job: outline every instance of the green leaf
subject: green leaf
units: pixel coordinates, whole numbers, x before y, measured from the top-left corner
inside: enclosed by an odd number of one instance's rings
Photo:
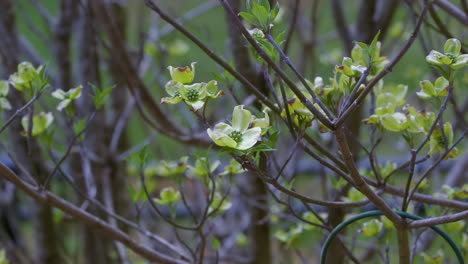
[[[53,144],[55,140],[54,136],[55,132],[56,131],[52,130],[50,131],[46,131],[38,136],[40,141],[46,148],[51,149],[52,149]]]
[[[249,13],[244,12],[240,12],[239,14],[244,20],[250,24],[255,25],[259,24],[258,21],[255,16]]]
[[[94,91],[93,101],[95,105],[98,110],[102,108],[105,104],[109,98],[109,96],[112,91],[115,87],[115,85],[112,86],[107,88],[102,89],[93,84],[90,83],[90,85]]]
[[[278,2],[277,2],[275,6],[271,11],[270,18],[271,21],[274,21],[278,15],[280,10],[280,6]]]
[[[256,2],[254,2],[251,10],[250,11],[251,14],[256,18],[259,23],[259,27],[260,26],[264,29],[266,29],[268,26],[269,18],[268,9],[265,7]]]
[[[269,11],[270,9],[270,5],[269,0],[259,0],[259,4],[264,7]]]
[[[85,128],[87,123],[87,118],[82,118],[75,122],[74,121],[73,127],[75,135],[77,135],[82,132]],[[84,135],[81,135],[80,139],[82,140]]]
[[[366,196],[356,189],[354,188],[348,192],[348,196],[344,199],[347,201],[351,202],[355,202],[360,201],[366,198]]]
[[[335,190],[337,190],[344,186],[347,182],[344,178],[340,177],[339,179],[335,179],[335,178],[331,176],[329,177],[333,187],[334,187]]]
[[[307,212],[303,214],[302,217],[303,218],[308,221],[312,223],[320,224],[320,220],[317,217],[317,216],[310,212]],[[315,228],[315,226],[308,224],[306,224],[305,223],[304,228],[308,230],[311,229]]]
[[[211,240],[213,248],[217,250],[221,248],[221,243],[216,237],[212,236]]]
[[[11,108],[12,108],[10,103],[7,99],[7,98],[0,97],[0,110],[4,109],[7,110],[11,110]]]
[[[136,165],[139,168],[144,168],[148,162],[149,158],[149,145],[145,145],[140,151],[130,153],[130,155],[128,159],[129,162]]]
[[[378,46],[378,39],[380,35],[381,31],[379,30],[373,39],[369,47],[369,56],[371,60],[371,62],[376,55],[377,57],[376,53]]]
[[[8,95],[9,89],[9,85],[7,81],[0,81],[0,97],[6,97]]]
[[[395,227],[393,223],[392,223],[390,219],[389,219],[385,216],[381,216],[381,218],[380,219],[383,224],[384,227],[389,230],[395,229]]]
[[[210,203],[209,213],[215,212],[213,211],[216,210],[223,212],[226,211],[231,208],[232,204],[227,198],[223,200],[223,196],[221,196],[217,191],[213,197],[213,200],[211,204]]]

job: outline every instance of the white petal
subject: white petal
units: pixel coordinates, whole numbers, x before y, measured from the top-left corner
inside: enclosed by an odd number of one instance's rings
[[[246,131],[249,126],[252,116],[250,112],[250,111],[243,109],[244,105],[239,105],[235,107],[234,108],[233,112],[232,125],[233,129],[242,132]]]
[[[239,143],[236,148],[240,150],[245,150],[250,148],[254,146],[261,138],[261,128],[259,127],[255,127],[244,131],[246,132],[242,135],[242,139]]]

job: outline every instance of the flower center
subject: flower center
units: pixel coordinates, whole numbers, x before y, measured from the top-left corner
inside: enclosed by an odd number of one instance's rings
[[[198,100],[199,94],[199,92],[198,91],[194,89],[189,89],[191,90],[188,90],[186,95],[189,101],[194,101]]]
[[[228,136],[238,143],[242,140],[242,133],[238,131],[232,131]]]
[[[447,57],[449,57],[452,61],[456,59],[457,56],[455,54],[449,53],[445,55],[447,55]]]

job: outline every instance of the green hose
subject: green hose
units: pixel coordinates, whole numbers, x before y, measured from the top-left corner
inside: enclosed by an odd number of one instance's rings
[[[326,259],[328,252],[327,252],[331,242],[336,235],[344,228],[352,223],[362,219],[375,216],[380,216],[384,214],[379,210],[372,210],[374,211],[369,211],[352,217],[343,222],[336,227],[330,234],[326,240],[321,251],[320,258],[320,264],[326,264]],[[465,264],[464,259],[460,250],[453,240],[451,239],[449,235],[440,228],[436,226],[430,226],[430,228],[443,237],[446,242],[448,243],[455,253],[460,264]],[[408,218],[414,220],[420,220],[425,218],[404,212],[400,211],[395,211],[398,215],[404,218]]]

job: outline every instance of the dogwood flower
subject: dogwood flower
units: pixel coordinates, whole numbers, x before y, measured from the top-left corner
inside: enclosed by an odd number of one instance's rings
[[[54,119],[52,113],[48,112],[49,113],[42,112],[38,114],[33,116],[32,121],[32,125],[33,125],[31,133],[32,136],[36,136],[46,131],[47,129],[52,123]],[[24,131],[24,135],[28,135],[27,134],[29,130],[29,115],[27,115],[22,118],[21,123],[23,127]]]
[[[448,94],[449,81],[443,77],[439,77],[433,84],[430,81],[426,80],[420,82],[420,86],[422,90],[418,92],[416,92],[417,96],[421,98],[422,99],[429,99],[432,97],[438,97],[447,96]]]
[[[252,114],[247,110],[243,109],[244,105],[237,105],[233,111],[232,126],[222,122],[217,124],[213,129],[208,128],[207,132],[209,136],[213,141],[216,145],[229,147],[234,148],[240,150],[246,150],[254,146],[261,138],[261,133],[262,131],[260,127],[255,127],[249,128],[252,120]]]
[[[82,85],[79,85],[78,87],[71,89],[67,91],[64,91],[60,89],[55,90],[51,95],[55,98],[61,100],[61,101],[57,107],[57,111],[61,111],[69,105],[73,100],[78,99],[81,95],[82,89],[83,89]]]
[[[17,90],[22,92],[25,91],[31,91],[35,88],[39,88],[43,81],[40,74],[43,69],[43,65],[36,68],[29,62],[23,62],[18,65],[18,71],[9,77],[9,83],[13,85]]]
[[[453,38],[447,40],[444,46],[444,54],[438,51],[432,50],[426,58],[426,61],[431,64],[438,66],[448,65],[451,69],[460,69],[468,64],[468,54],[461,54],[461,44],[459,40]]]
[[[208,99],[212,98],[216,98],[224,94],[223,92],[218,89],[217,82],[213,80],[207,83],[202,82],[200,83],[192,83],[195,71],[195,61],[190,66],[182,67],[176,67],[168,66],[172,78],[173,79],[166,83],[165,90],[171,97],[165,97],[161,99],[161,103],[172,104],[176,104],[182,101],[189,105],[196,111],[202,108]]]

